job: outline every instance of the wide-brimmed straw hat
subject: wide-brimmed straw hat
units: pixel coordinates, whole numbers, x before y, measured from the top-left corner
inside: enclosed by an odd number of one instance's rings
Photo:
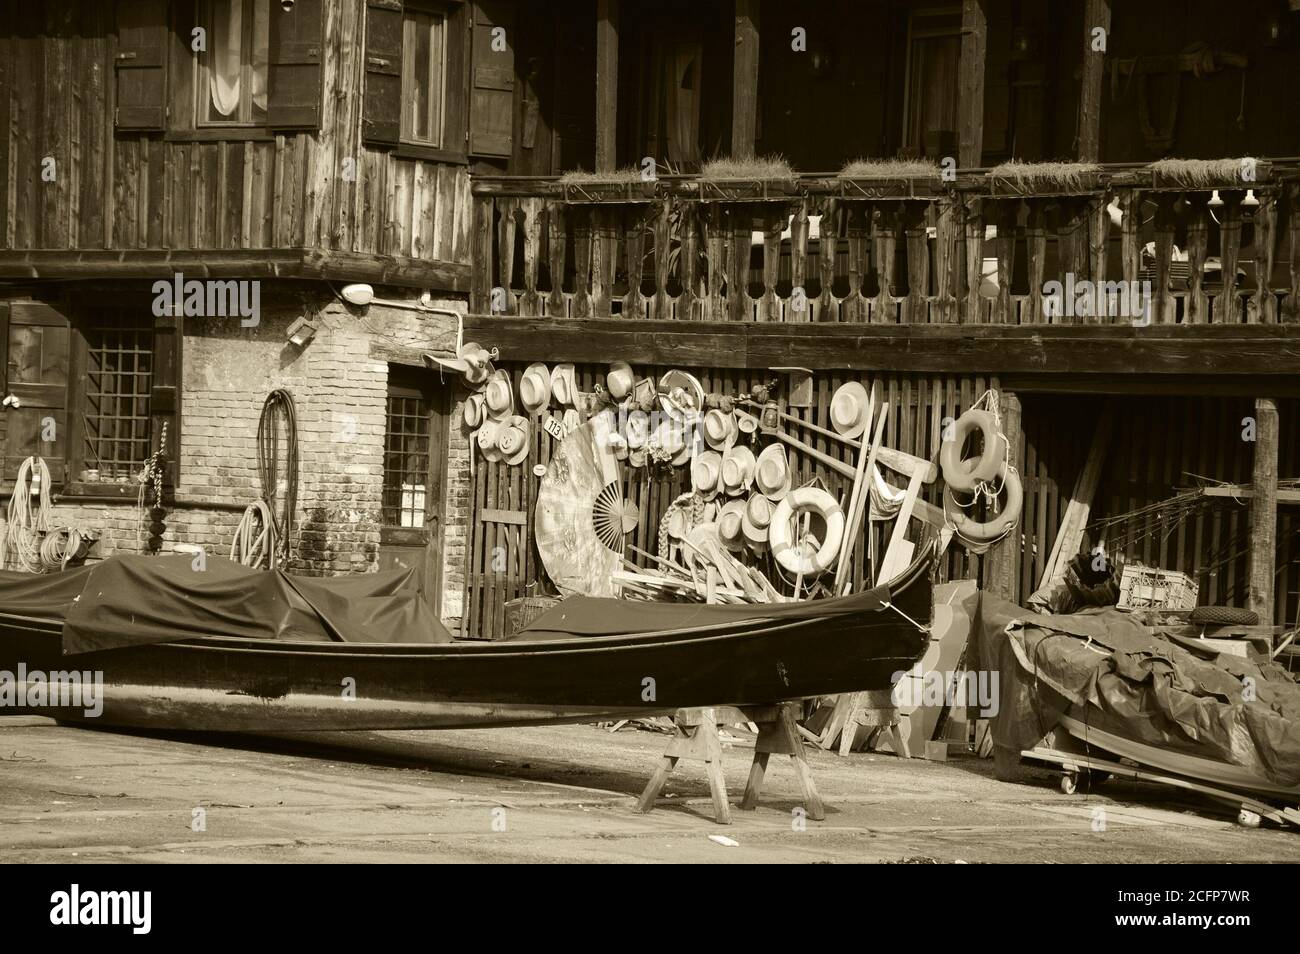
[[[701,426],[706,443],[715,450],[724,451],[735,443],[738,431],[734,415],[726,413],[719,409],[715,408],[705,413]]]
[[[841,386],[834,394],[831,401],[830,414],[832,425],[839,434],[851,438],[861,435],[866,430],[869,401],[866,389],[860,382],[850,381]]]
[[[462,374],[469,385],[479,385],[488,379],[495,370],[492,363],[499,356],[497,349],[486,350],[476,342],[465,342],[459,349],[455,357],[447,357],[426,353],[422,354],[424,359],[431,367],[435,365]]]
[[[755,551],[760,551],[768,543],[771,518],[775,508],[770,499],[759,491],[751,494],[745,505],[745,511],[742,523],[742,530],[747,544]]]
[[[757,432],[760,422],[758,417],[751,413],[738,411],[733,415],[737,421],[737,427],[740,433],[747,435]]]
[[[719,539],[730,550],[739,551],[744,548],[745,542],[743,531],[743,525],[745,510],[745,501],[738,499],[733,499],[723,505],[717,519]]]
[[[745,445],[738,445],[729,449],[723,458],[722,467],[723,488],[728,495],[735,495],[747,492],[753,481],[756,461],[751,449]]]
[[[485,420],[475,433],[474,438],[484,458],[492,463],[504,459],[498,442],[502,427],[501,422],[490,418]]]
[[[644,412],[636,409],[628,414],[624,430],[626,435],[629,448],[633,450],[644,448],[650,436],[650,417]]]
[[[513,415],[515,411],[514,396],[509,376],[505,370],[496,370],[488,381],[484,392],[488,415],[493,420],[501,421]]]
[[[551,391],[554,401],[562,406],[569,405],[574,405],[578,391],[575,366],[571,363],[557,364],[551,371]]]
[[[722,457],[715,451],[704,451],[695,457],[692,463],[691,470],[692,486],[696,494],[707,500],[716,496],[721,487]]]
[[[622,401],[632,393],[635,383],[635,376],[630,365],[623,361],[614,361],[606,375],[606,386],[611,396],[617,401]]]
[[[757,458],[755,472],[755,482],[758,490],[771,500],[780,501],[788,494],[792,486],[793,475],[783,446],[774,443],[765,448]]]
[[[464,425],[468,428],[473,429],[479,427],[485,418],[485,401],[483,393],[472,393],[466,399],[462,407],[462,418]]]
[[[528,456],[530,447],[531,425],[526,417],[519,415],[512,415],[502,426],[496,438],[496,445],[505,463],[512,466],[522,463]]]
[[[550,405],[551,395],[551,376],[545,365],[540,363],[533,363],[526,369],[520,380],[519,387],[520,398],[528,414],[534,414],[546,409]]]

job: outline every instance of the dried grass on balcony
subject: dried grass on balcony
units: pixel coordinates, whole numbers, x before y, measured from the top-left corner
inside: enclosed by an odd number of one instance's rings
[[[1242,168],[1243,159],[1219,159],[1215,160],[1167,158],[1150,163],[1148,168],[1159,176],[1191,187],[1209,187],[1238,179]]]
[[[796,178],[796,173],[790,164],[780,155],[739,159],[728,158],[714,159],[705,163],[701,171],[701,177],[705,179],[766,180],[792,180]]]
[[[846,164],[838,174],[842,178],[865,179],[934,178],[940,176],[940,169],[937,163],[925,160],[863,159],[859,158]]]
[[[602,184],[619,185],[631,183],[641,183],[643,179],[639,168],[631,166],[609,172],[591,172],[581,169],[577,169],[566,172],[560,177],[559,182],[564,185],[598,185]]]
[[[1020,188],[1049,187],[1060,189],[1085,188],[1085,177],[1102,172],[1102,167],[1095,163],[1065,162],[1041,162],[1029,163],[1019,160],[1009,160],[989,170],[988,177],[1004,179],[1013,182]]]

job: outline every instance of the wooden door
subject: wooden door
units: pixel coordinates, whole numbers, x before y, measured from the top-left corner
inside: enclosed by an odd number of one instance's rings
[[[381,533],[379,569],[415,568],[419,591],[435,613],[441,613],[442,565],[449,405],[449,391],[424,371],[390,365],[386,415]]]
[[[65,465],[68,445],[67,404],[70,345],[70,325],[66,316],[50,306],[39,302],[13,302],[1,311],[0,322],[4,376],[3,396],[17,398],[17,406],[6,405],[0,413],[3,422],[4,482],[10,486],[23,460],[32,455],[43,457],[55,484],[66,481]]]

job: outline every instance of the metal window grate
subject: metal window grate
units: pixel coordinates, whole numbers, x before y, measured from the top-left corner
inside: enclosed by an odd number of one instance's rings
[[[150,397],[153,363],[153,329],[130,317],[102,318],[86,331],[86,388],[84,414],[85,436],[84,462],[86,466],[97,468],[102,479],[130,476],[139,470],[150,453]]]
[[[429,445],[430,409],[427,400],[410,389],[390,388],[387,402],[382,515],[384,525],[424,529],[427,509],[435,503],[427,499],[427,485],[429,470]]]

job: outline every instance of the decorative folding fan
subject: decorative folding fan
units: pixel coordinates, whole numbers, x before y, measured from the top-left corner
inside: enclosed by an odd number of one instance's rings
[[[539,554],[550,578],[563,595],[615,596],[618,591],[612,577],[624,551],[624,536],[640,519],[635,507],[623,501],[619,468],[608,439],[615,422],[610,412],[603,412],[561,440],[541,482],[536,509],[535,532]]]

